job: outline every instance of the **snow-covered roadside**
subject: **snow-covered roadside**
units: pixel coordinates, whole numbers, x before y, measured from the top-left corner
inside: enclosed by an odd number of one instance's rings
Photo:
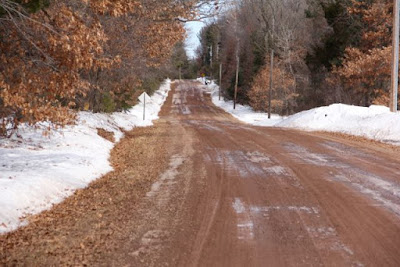
[[[212,102],[217,106],[221,108],[232,115],[239,120],[246,123],[257,126],[274,126],[284,120],[284,117],[280,116],[276,114],[271,114],[271,119],[268,119],[268,114],[261,112],[256,112],[249,106],[245,106],[238,104],[236,105],[236,109],[233,109],[233,101],[224,101],[222,97],[220,101],[219,99],[218,93],[215,94],[215,90],[212,94]]]
[[[391,113],[388,107],[374,105],[369,107],[352,106],[343,104],[334,104],[301,112],[288,117],[282,117],[278,115],[272,115],[272,119],[268,119],[267,114],[253,111],[251,107],[238,105],[234,111],[232,101],[227,101],[219,100],[218,93],[219,87],[213,83],[206,87],[211,93],[213,103],[243,122],[258,126],[265,126],[293,128],[308,131],[320,131],[337,132],[351,135],[360,136],[379,141],[397,145],[400,145],[400,113]],[[200,78],[199,81],[203,82]]]
[[[400,145],[400,113],[391,113],[388,107],[374,105],[367,107],[352,106],[343,104],[333,104],[331,105],[313,109],[296,114],[289,117],[275,126],[280,127],[285,127],[313,131],[322,131],[337,132],[351,135],[360,136],[379,141],[396,145]]]
[[[126,112],[121,112],[110,114],[95,114],[88,112],[80,112],[77,124],[54,132],[48,137],[44,137],[41,130],[35,130],[30,127],[20,126],[19,133],[22,138],[0,139],[0,234],[13,230],[25,224],[24,217],[29,214],[35,214],[49,208],[69,196],[77,189],[86,187],[92,181],[112,170],[109,160],[110,151],[115,144],[97,135],[97,127],[113,133],[116,143],[124,136],[121,129],[130,130],[136,127],[151,126],[153,120],[158,119],[158,114],[168,95],[170,88],[171,80],[166,80],[160,88],[151,98],[151,103],[146,102],[146,120],[143,120],[143,104],[139,103]]]

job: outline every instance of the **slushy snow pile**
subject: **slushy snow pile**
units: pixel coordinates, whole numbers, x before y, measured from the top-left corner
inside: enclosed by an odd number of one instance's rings
[[[249,106],[236,105],[236,109],[234,110],[232,101],[219,100],[218,92],[219,87],[212,82],[208,87],[211,93],[213,103],[243,122],[257,126],[265,126],[291,128],[309,131],[320,131],[337,132],[351,135],[360,136],[391,144],[400,145],[400,113],[393,113],[386,107],[373,105],[369,107],[363,107],[340,104],[334,104],[301,112],[288,117],[282,117],[273,113],[271,119],[268,119],[267,114],[253,111]],[[199,81],[203,82],[200,78]]]
[[[97,127],[113,133],[116,143],[124,136],[122,130],[130,130],[136,127],[151,126],[153,120],[158,119],[158,114],[168,95],[171,81],[167,79],[156,93],[152,96],[150,100],[146,99],[146,120],[143,120],[143,104],[139,103],[126,112],[121,112],[110,114],[95,114],[88,112],[79,112],[77,124],[51,133],[50,137],[43,137],[41,129],[35,130],[30,127],[21,126],[18,132],[20,136],[9,139],[0,139],[0,234],[13,230],[27,223],[23,220],[27,215],[38,213],[61,201],[72,194],[77,189],[86,187],[92,181],[112,170],[109,160],[110,151],[115,144],[100,137],[97,133]]]

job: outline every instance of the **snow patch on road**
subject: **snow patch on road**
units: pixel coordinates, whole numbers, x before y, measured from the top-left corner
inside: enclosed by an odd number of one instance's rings
[[[335,236],[337,235],[336,230],[332,227],[307,227],[306,229],[311,236],[315,238],[322,238],[322,239],[330,237]]]
[[[24,219],[27,215],[34,214],[50,208],[72,194],[77,189],[84,188],[92,181],[112,170],[109,160],[110,151],[115,144],[99,136],[97,132],[97,127],[113,133],[116,143],[123,137],[123,130],[130,130],[135,127],[150,126],[153,120],[158,119],[158,114],[169,93],[171,81],[167,80],[151,98],[151,102],[146,103],[146,120],[143,120],[143,104],[140,103],[127,111],[110,114],[95,114],[88,112],[79,112],[77,124],[54,131],[49,137],[43,136],[42,132],[49,124],[42,123],[37,130],[22,124],[18,132],[19,136],[0,140],[0,234],[14,230],[26,223]]]
[[[180,83],[175,90],[175,91],[172,98],[172,102],[173,106],[172,105],[171,113],[177,114],[190,115],[191,113],[191,111],[187,105],[187,99],[188,93],[186,90],[182,90],[182,86]]]
[[[244,205],[240,199],[241,198],[235,198],[235,200],[232,205],[233,208],[237,214],[240,214],[244,212],[245,210],[245,209]]]
[[[383,196],[382,195],[381,193],[374,190],[372,190],[360,184],[353,184],[353,186],[359,190],[362,193],[370,196],[375,200],[382,204],[383,204],[383,206],[389,210],[390,210],[399,216],[400,216],[400,205],[398,204],[396,204],[389,199]]]
[[[161,187],[166,185],[170,185],[178,174],[178,168],[182,165],[184,161],[183,157],[179,155],[176,155],[171,158],[169,165],[169,168],[160,176],[159,180],[154,183],[153,184],[150,191],[146,193],[147,198],[148,197],[152,197],[156,195],[159,191]]]
[[[343,172],[337,173],[328,178],[333,181],[342,183],[350,188],[356,190],[369,198],[374,200],[382,206],[396,214],[398,216],[400,216],[400,185],[394,182],[388,181],[383,178],[366,172],[358,169],[348,169]]]
[[[287,143],[282,145],[284,148],[289,151],[289,153],[300,161],[310,164],[318,166],[328,166],[330,167],[345,168],[349,166],[343,163],[337,162],[337,159],[327,155],[318,153],[315,153],[304,147],[297,145],[293,143]]]
[[[338,258],[342,260],[343,265],[348,265],[348,263],[354,263],[355,266],[362,266],[362,264],[354,258],[354,253],[340,238],[336,230],[329,222],[323,214],[320,214],[320,208],[316,206],[274,205],[268,206],[246,205],[240,198],[235,198],[232,204],[232,206],[237,215],[238,221],[237,225],[238,229],[238,239],[251,240],[255,238],[255,222],[259,222],[259,220],[263,220],[262,224],[268,227],[272,214],[281,213],[286,213],[286,215],[293,219],[298,218],[298,223],[301,223],[309,237],[313,240],[313,243],[319,251],[330,254],[328,255],[336,254]],[[295,229],[288,223],[288,227],[284,229],[289,232]],[[297,216],[293,218],[293,213],[297,213]]]
[[[317,207],[297,206],[262,206],[264,207],[256,206],[251,206],[250,208],[251,212],[258,213],[276,211],[286,211],[303,212],[309,214],[319,214],[319,210]]]
[[[271,161],[271,159],[265,154],[258,151],[254,151],[256,152],[247,152],[246,155],[248,160],[254,163],[266,163],[264,162],[270,163]]]
[[[240,240],[249,241],[254,239],[254,223],[249,212],[249,208],[244,204],[240,198],[234,198],[234,202],[232,203],[232,207],[234,210],[237,216],[237,229],[238,239]]]
[[[254,230],[254,226],[253,222],[246,222],[244,223],[239,223],[237,224],[238,230],[238,238],[242,240],[250,240],[254,239],[254,233],[253,228]]]
[[[286,168],[285,168],[281,166],[274,166],[270,167],[265,167],[263,168],[266,172],[270,174],[281,175],[287,175],[288,172],[287,172]]]
[[[193,120],[187,120],[189,121],[184,121],[188,124],[196,127],[201,129],[205,129],[210,131],[221,132],[222,134],[223,130],[222,129],[214,125],[213,126],[211,121]]]
[[[143,256],[161,250],[162,246],[162,245],[169,236],[169,233],[165,231],[159,230],[150,230],[144,234],[140,241],[140,247],[135,251],[129,254],[130,256],[137,257]]]

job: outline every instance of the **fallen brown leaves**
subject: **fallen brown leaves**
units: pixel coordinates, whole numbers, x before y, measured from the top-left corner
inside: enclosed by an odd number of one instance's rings
[[[134,217],[137,204],[158,177],[160,172],[168,166],[168,143],[169,135],[167,123],[160,122],[155,127],[145,128],[137,128],[130,132],[126,133],[126,137],[117,145],[111,154],[111,161],[115,170],[90,184],[88,188],[76,191],[72,196],[51,210],[29,218],[29,225],[9,234],[0,236],[0,265],[32,265],[36,266],[53,265],[75,265],[96,264],[107,265],[113,261],[113,256],[118,255],[122,245],[129,241],[136,227]]]
[[[103,138],[113,143],[115,142],[114,133],[110,132],[100,128],[97,128],[97,134]]]

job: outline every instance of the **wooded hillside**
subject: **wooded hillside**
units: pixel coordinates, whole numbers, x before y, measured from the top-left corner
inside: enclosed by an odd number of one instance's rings
[[[368,106],[372,104],[389,105],[392,20],[393,1],[385,0],[291,0],[284,1],[276,0],[244,0],[235,2],[220,19],[204,28],[201,34],[201,47],[198,51],[198,61],[204,74],[218,78],[219,64],[223,66],[222,85],[227,98],[234,99],[235,75],[237,62],[239,62],[239,73],[237,101],[250,105],[257,110],[266,110],[271,106],[273,112],[286,115],[302,110],[333,103],[341,103]],[[269,90],[272,64],[272,80],[271,105],[269,105]]]

